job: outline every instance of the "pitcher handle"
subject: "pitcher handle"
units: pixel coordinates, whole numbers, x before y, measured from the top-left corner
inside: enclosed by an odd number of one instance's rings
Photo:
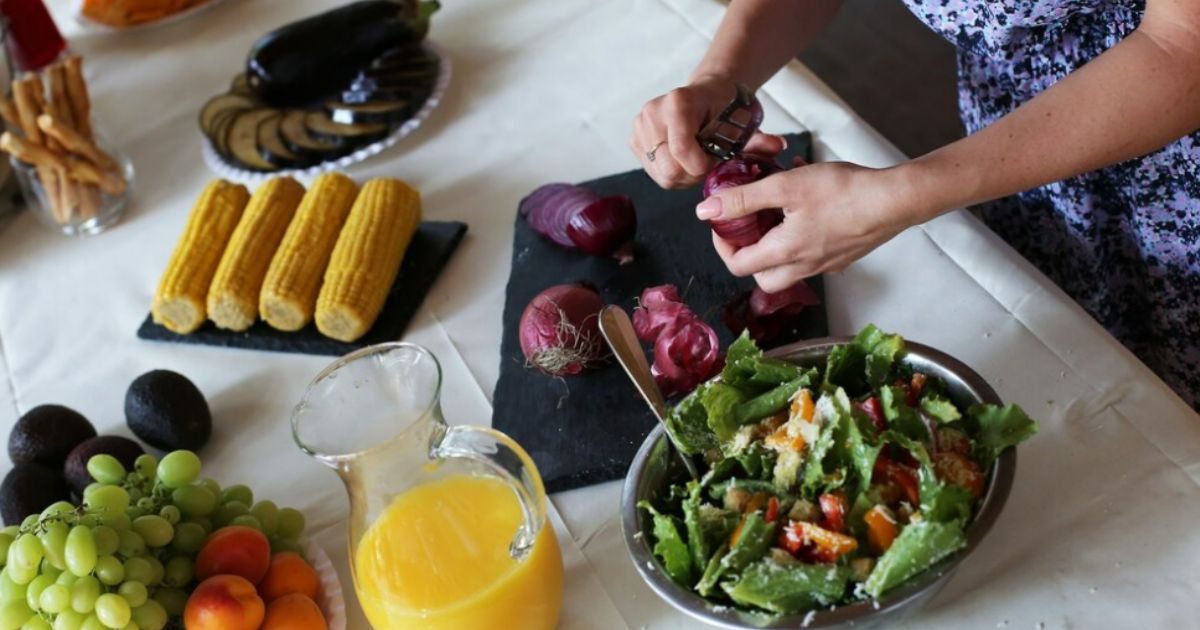
[[[500,476],[516,493],[523,512],[523,522],[510,544],[509,552],[514,559],[521,560],[531,551],[547,519],[546,497],[542,480],[533,461],[520,445],[503,433],[487,427],[461,425],[448,428],[442,438],[434,444],[431,453],[435,458],[465,458],[482,463]]]

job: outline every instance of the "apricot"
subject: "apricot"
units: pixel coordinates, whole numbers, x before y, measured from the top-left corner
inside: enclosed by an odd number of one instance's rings
[[[285,595],[296,593],[302,594],[315,601],[317,599],[320,587],[320,580],[314,569],[299,555],[293,552],[283,552],[275,555],[271,560],[270,566],[263,580],[258,585],[259,594],[265,601],[270,602]]]
[[[318,605],[307,596],[297,593],[292,593],[278,598],[269,604],[261,630],[327,630],[326,620]]]
[[[184,614],[184,625],[189,630],[258,630],[265,616],[265,608],[252,583],[242,577],[234,575],[219,575],[208,578],[199,584],[188,599]]]
[[[265,535],[253,528],[241,526],[230,526],[218,530],[209,536],[195,560],[195,577],[202,581],[215,575],[230,574],[240,576],[255,585],[262,581],[269,567],[271,559],[270,544]]]

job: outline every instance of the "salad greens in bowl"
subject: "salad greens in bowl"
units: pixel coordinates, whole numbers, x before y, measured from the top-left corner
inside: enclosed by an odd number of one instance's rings
[[[1016,405],[1005,405],[976,372],[946,354],[867,325],[856,337],[803,342],[764,353],[745,334],[728,348],[724,370],[680,401],[671,411],[665,424],[684,453],[705,460],[700,480],[689,480],[678,465],[662,426],[650,434],[634,460],[623,491],[623,530],[637,570],[653,589],[675,607],[710,624],[730,628],[867,626],[909,615],[941,589],[958,563],[975,547],[997,517],[1007,497],[1015,470],[1015,445],[1037,433],[1037,424]]]

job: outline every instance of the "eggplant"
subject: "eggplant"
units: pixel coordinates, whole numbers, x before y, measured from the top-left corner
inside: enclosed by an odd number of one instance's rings
[[[305,156],[315,163],[334,159],[345,153],[338,143],[316,138],[309,134],[305,124],[305,120],[307,113],[303,110],[288,110],[282,118],[279,131],[282,142],[291,151],[299,155]]]
[[[256,143],[260,156],[265,160],[275,166],[281,168],[305,166],[307,165],[301,156],[288,149],[284,144],[280,135],[280,129],[283,115],[266,117],[259,124],[256,131]]]
[[[209,100],[201,110],[199,122],[204,133],[211,136],[215,127],[216,121],[225,113],[230,111],[250,109],[255,107],[255,103],[252,99],[242,95],[232,94],[223,94]]]
[[[228,151],[227,157],[231,158],[235,163],[252,170],[261,171],[275,171],[277,167],[264,159],[259,151],[257,134],[260,123],[271,117],[278,117],[282,115],[278,110],[267,108],[261,108],[240,112],[229,126],[226,132]]]
[[[414,0],[362,0],[286,25],[260,38],[252,47],[247,60],[246,71],[249,86],[261,100],[275,106],[306,106],[337,93],[360,71],[368,67],[372,61],[391,49],[419,43],[427,33],[429,17],[440,6],[433,0],[418,3]]]
[[[344,124],[333,121],[328,112],[307,112],[304,121],[304,125],[309,135],[318,139],[336,143],[347,152],[385,137],[389,131],[389,125],[382,123],[366,123]]]
[[[237,74],[231,83],[229,91],[230,94],[236,94],[246,96],[252,96],[253,92],[250,88],[246,73],[245,72]]]
[[[348,104],[364,104],[376,101],[392,101],[401,100],[406,101],[412,105],[411,114],[421,107],[432,93],[432,88],[428,86],[412,85],[403,85],[395,86],[384,84],[373,88],[369,90],[349,89],[341,93],[340,102]]]
[[[324,105],[332,121],[343,124],[374,123],[387,123],[401,121],[411,116],[412,109],[410,103],[404,100],[372,100],[362,103],[349,103],[337,101],[330,101]]]

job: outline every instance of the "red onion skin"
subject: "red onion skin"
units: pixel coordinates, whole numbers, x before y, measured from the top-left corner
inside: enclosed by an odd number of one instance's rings
[[[751,294],[749,302],[750,309],[753,314],[760,317],[773,315],[777,313],[795,315],[802,311],[804,307],[820,304],[820,298],[805,282],[800,281],[787,289],[773,293],[768,293],[756,286]]]
[[[655,343],[652,373],[665,396],[670,397],[688,393],[702,382],[716,375],[722,366],[718,337],[713,329],[695,317],[662,332]]]
[[[553,376],[569,376],[579,374],[607,356],[607,349],[602,340],[598,327],[598,314],[605,304],[596,290],[579,284],[565,284],[551,287],[538,294],[525,308],[519,322],[519,342],[529,365]]]
[[[584,207],[571,216],[567,224],[566,231],[567,236],[576,247],[589,254],[598,256],[613,255],[624,264],[632,261],[632,248],[622,247],[633,242],[636,231],[636,213],[631,199],[624,195],[614,195],[601,198]]]
[[[688,307],[680,300],[677,288],[673,285],[662,285],[645,289],[639,299],[639,308],[635,309],[632,319],[635,331],[641,341],[654,344],[662,331],[682,319],[695,317]]]
[[[572,216],[599,199],[598,195],[585,188],[565,183],[552,183],[541,186],[523,199],[519,205],[519,212],[535,231],[561,246],[571,247],[575,244],[567,234],[568,225]]]
[[[751,183],[783,170],[773,159],[753,154],[744,154],[718,164],[707,174],[703,187],[703,196],[707,198],[726,189]],[[747,216],[726,220],[714,220],[708,222],[717,235],[735,247],[744,247],[758,242],[764,234],[783,220],[783,210],[776,208],[762,210]]]

